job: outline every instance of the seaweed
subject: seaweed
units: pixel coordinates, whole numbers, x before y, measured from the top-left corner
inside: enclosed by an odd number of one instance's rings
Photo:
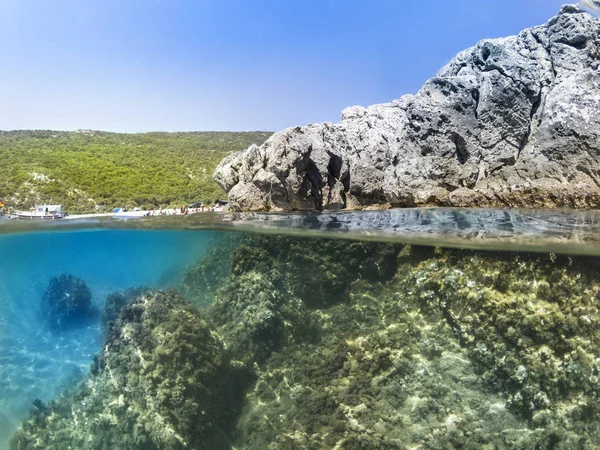
[[[599,412],[600,368],[600,312],[597,299],[600,292],[600,262],[596,259],[539,254],[496,253],[282,236],[236,235],[235,240],[206,256],[188,272],[186,289],[199,311],[175,291],[146,292],[125,306],[107,333],[102,353],[96,356],[90,376],[55,401],[34,410],[13,437],[12,449],[41,448],[153,448],[320,449],[452,449],[591,449],[600,446]]]

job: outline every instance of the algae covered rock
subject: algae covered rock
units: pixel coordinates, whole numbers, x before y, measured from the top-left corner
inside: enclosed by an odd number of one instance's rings
[[[381,282],[388,280],[394,275],[396,268],[396,258],[403,245],[372,242],[360,242],[331,239],[321,239],[298,237],[261,235],[254,235],[247,238],[232,256],[232,270],[234,275],[239,275],[250,270],[260,271],[302,300],[310,308],[325,308],[347,300],[352,284],[359,281]]]
[[[504,406],[528,425],[532,431],[529,441],[541,448],[595,448],[600,444],[599,437],[600,353],[597,344],[600,338],[598,294],[600,290],[600,266],[597,259],[547,255],[534,255],[507,253],[487,254],[459,251],[439,251],[437,255],[418,264],[403,281],[403,290],[410,296],[416,295],[424,312],[431,317],[442,317],[468,354],[469,359],[489,391],[498,393]]]
[[[600,282],[598,262],[593,259],[505,253],[487,253],[414,247],[405,247],[399,255],[395,278],[383,284],[365,280],[352,284],[348,299],[325,309],[313,310],[320,322],[318,342],[291,343],[269,357],[257,373],[257,381],[247,395],[243,414],[239,421],[236,448],[301,449],[326,448],[351,449],[457,448],[538,449],[594,449],[600,445],[598,382],[600,353],[597,349],[600,318],[597,302]]]
[[[316,309],[329,307],[348,300],[352,285],[363,280],[378,282],[391,278],[395,272],[396,258],[402,246],[387,244],[350,242],[338,240],[274,236],[254,236],[243,237],[239,246],[231,255],[231,276],[221,289],[215,293],[214,302],[206,312],[207,319],[225,339],[234,357],[246,363],[263,362],[273,353],[293,344],[316,342],[320,336],[319,315],[314,313]]]
[[[119,315],[121,310],[132,300],[148,292],[150,289],[143,287],[139,287],[135,288],[130,288],[120,292],[114,292],[109,294],[106,299],[102,310],[100,319],[102,328],[106,331],[110,325],[115,322]]]
[[[294,342],[309,342],[317,338],[318,330],[315,316],[308,310],[300,299],[279,288],[263,272],[249,271],[231,280],[217,293],[214,304],[209,308],[206,314],[207,318],[227,343],[232,357],[250,365],[255,362],[263,363],[274,351],[279,351]]]
[[[83,280],[67,273],[62,275],[52,278],[42,296],[41,307],[44,321],[51,328],[55,330],[61,330],[77,324],[80,321],[89,317],[93,312],[91,302],[92,295],[90,289]]]
[[[229,449],[230,429],[234,423],[239,405],[240,391],[244,386],[238,370],[230,364],[219,336],[207,326],[195,310],[175,291],[147,293],[127,305],[109,331],[102,353],[98,356],[89,378],[41,411],[37,411],[23,423],[11,441],[11,449],[117,449]]]
[[[216,253],[192,267],[187,290],[198,293],[207,281],[220,280],[203,298],[213,302],[199,312],[175,291],[143,293],[124,306],[106,334],[106,342],[87,379],[48,404],[39,403],[14,436],[11,449],[116,448],[141,449],[226,449],[250,450],[375,449],[594,449],[600,447],[600,305],[600,263],[597,259],[537,254],[468,251],[415,246],[264,235],[240,235],[236,245],[227,250],[226,271],[211,272],[210,263]]]

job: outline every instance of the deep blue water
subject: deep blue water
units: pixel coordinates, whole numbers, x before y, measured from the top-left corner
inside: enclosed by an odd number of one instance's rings
[[[141,285],[160,288],[177,285],[184,270],[206,251],[214,235],[212,232],[105,230],[90,231],[14,234],[0,235],[0,450],[7,443],[7,421],[15,425],[25,416],[34,399],[49,400],[55,396],[58,388],[86,374],[93,355],[99,351],[102,340],[97,319],[76,329],[56,333],[49,331],[41,320],[40,307],[41,297],[51,278],[66,273],[82,278],[92,291],[92,304],[100,308],[109,293]]]

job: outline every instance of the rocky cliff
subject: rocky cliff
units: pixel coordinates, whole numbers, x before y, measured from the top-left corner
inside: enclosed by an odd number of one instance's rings
[[[547,24],[525,30],[517,36],[485,40],[459,54],[426,83],[416,95],[407,95],[390,103],[363,107],[356,106],[345,109],[340,122],[316,124],[288,129],[275,134],[260,147],[254,145],[223,160],[214,173],[215,180],[227,192],[232,210],[280,211],[285,210],[358,209],[369,207],[433,206],[455,206],[596,207],[600,201],[600,21],[575,6],[565,6]]]

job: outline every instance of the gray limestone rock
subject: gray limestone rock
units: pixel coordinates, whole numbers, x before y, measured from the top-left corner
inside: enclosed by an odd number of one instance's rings
[[[426,83],[416,95],[407,95],[390,103],[364,107],[354,106],[343,110],[340,122],[316,124],[288,129],[275,134],[260,147],[255,146],[224,159],[215,170],[214,179],[228,193],[231,209],[262,211],[383,208],[393,206],[455,206],[596,207],[600,201],[600,20],[574,6],[567,5],[545,25],[525,30],[517,36],[485,40],[459,54]]]

